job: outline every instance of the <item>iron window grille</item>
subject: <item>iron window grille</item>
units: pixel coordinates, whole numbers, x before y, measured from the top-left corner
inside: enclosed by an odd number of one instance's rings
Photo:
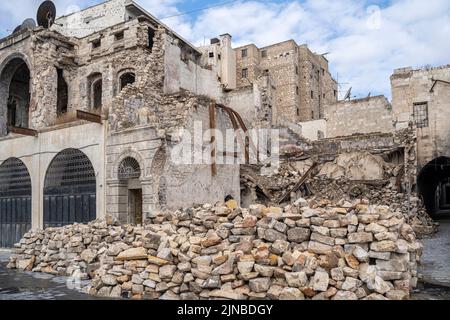
[[[415,103],[413,107],[414,119],[415,123],[418,128],[424,128],[429,126],[428,111],[428,103]]]
[[[118,176],[120,180],[136,179],[140,178],[141,174],[141,171],[140,166],[137,160],[133,158],[129,157],[126,157],[120,164],[118,170]]]

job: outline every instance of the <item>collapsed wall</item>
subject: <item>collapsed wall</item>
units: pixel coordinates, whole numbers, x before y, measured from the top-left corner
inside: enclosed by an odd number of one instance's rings
[[[406,299],[417,283],[417,265],[423,248],[401,211],[392,211],[386,206],[374,206],[362,201],[334,203],[324,201],[319,204],[308,203],[302,198],[295,203],[284,208],[253,205],[248,209],[238,208],[234,200],[214,206],[206,204],[201,207],[156,214],[144,226],[116,225],[111,221],[95,221],[87,225],[75,225],[27,233],[16,248],[7,267],[31,271],[71,276],[77,279],[92,279],[83,291],[103,297],[143,299],[279,299],[283,300],[324,299],[340,300],[373,299]]]
[[[263,165],[255,166],[242,166],[241,173],[242,199],[244,208],[254,202],[269,205],[292,202],[301,197],[318,202],[330,200],[334,202],[368,199],[372,204],[387,205],[394,211],[400,210],[418,235],[427,235],[436,231],[436,225],[427,213],[422,200],[416,192],[417,160],[415,146],[415,138],[414,130],[410,128],[393,133],[385,133],[365,134],[339,138],[322,140],[313,142],[302,140],[299,146],[289,145],[282,148],[280,167],[275,167]]]

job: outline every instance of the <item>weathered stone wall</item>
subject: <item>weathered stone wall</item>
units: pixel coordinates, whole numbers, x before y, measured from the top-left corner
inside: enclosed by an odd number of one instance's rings
[[[156,210],[163,208],[176,208],[188,206],[198,203],[222,201],[227,195],[231,195],[239,201],[240,193],[239,165],[235,164],[217,165],[217,174],[213,177],[211,165],[204,162],[197,163],[191,154],[189,163],[179,162],[191,153],[178,155],[175,151],[182,143],[186,143],[180,135],[180,130],[186,130],[193,138],[195,134],[203,134],[210,128],[209,107],[212,100],[187,93],[161,96],[157,104],[143,104],[140,109],[130,109],[130,102],[137,97],[133,90],[140,90],[137,84],[124,90],[116,101],[121,107],[124,102],[128,122],[121,122],[116,126],[108,139],[107,153],[108,187],[107,201],[109,210],[108,212],[126,222],[128,212],[127,189],[127,182],[118,180],[117,172],[120,162],[127,157],[133,157],[140,163],[142,174],[139,180],[143,191],[144,201],[143,213],[145,218]],[[227,116],[222,110],[216,109],[216,127],[223,132],[232,126]],[[191,151],[196,141],[192,140],[188,145],[192,146]],[[200,133],[194,131],[196,127],[201,127]],[[113,108],[112,114],[118,114],[117,110]],[[144,99],[142,103],[148,103],[149,99]],[[225,150],[217,150],[218,154]],[[123,117],[116,117],[122,121]],[[147,94],[146,89],[142,94]],[[192,193],[193,188],[196,192]]]
[[[247,86],[251,86],[254,81],[261,73],[259,66],[260,60],[260,54],[259,50],[256,46],[252,44],[252,45],[243,46],[235,49],[236,57],[236,72],[237,74],[236,79],[238,88]],[[245,79],[242,75],[242,69],[248,69],[248,74]],[[242,51],[247,49],[247,56],[243,57]]]
[[[295,71],[298,67],[298,61],[297,46],[294,41],[288,41],[279,44],[260,49],[259,52],[266,51],[267,55],[265,58],[261,58],[259,68],[262,70],[269,70],[269,74],[276,89],[274,92],[275,110],[275,122],[278,123],[283,119],[294,123],[298,118],[299,100],[300,96],[299,81],[299,73]]]
[[[327,138],[327,121],[324,119],[320,119],[318,120],[314,120],[305,122],[301,122],[297,124],[301,127],[301,135],[307,139],[311,140],[312,141],[321,140],[319,139]]]
[[[302,45],[298,47],[298,51],[300,74],[300,114],[298,120],[303,121],[316,120],[324,117],[324,106],[331,103],[335,103],[338,99],[337,92],[337,84],[329,72],[328,67],[328,60],[323,56],[311,52],[307,45]]]
[[[188,49],[180,46],[179,40],[166,34],[165,41],[165,57],[164,59],[165,73],[164,92],[168,94],[177,93],[184,90],[201,95],[206,95],[212,98],[219,99],[223,96],[223,92],[221,83],[218,79],[218,70],[213,70],[210,68],[205,68],[201,65],[199,55],[191,53],[191,58],[185,58]]]
[[[12,60],[17,59],[25,62],[30,72],[30,91],[29,120],[26,127],[36,129],[40,129],[46,127],[55,123],[57,117],[56,113],[57,95],[57,67],[66,68],[70,68],[74,63],[72,54],[73,52],[74,44],[52,32],[38,28],[32,32],[15,36],[11,36],[11,39],[0,44],[0,93],[1,97],[0,102],[0,129],[5,136],[6,132],[6,122],[7,106],[6,106],[11,78],[17,67],[10,68]],[[74,102],[69,96],[69,104]]]
[[[293,123],[324,118],[324,104],[337,102],[337,85],[328,70],[328,61],[322,56],[312,53],[306,45],[298,46],[293,39],[263,48],[258,48],[253,45],[236,48],[237,66],[237,82],[238,88],[254,83],[258,76],[267,72],[273,81],[274,89],[274,121],[278,124],[283,124],[287,121]],[[242,79],[242,71],[245,67],[249,70],[247,79]],[[242,52],[246,48],[248,52],[247,58],[242,58]]]
[[[394,123],[394,119],[391,106],[388,100],[383,96],[378,96],[367,98],[347,101],[343,101],[325,106],[325,118],[327,122],[327,137],[335,137],[352,135],[358,133],[362,134],[379,132],[384,133],[392,132],[395,130]]]
[[[114,0],[110,1],[106,1],[98,5],[92,6],[81,11],[60,17],[56,21],[57,24],[53,25],[52,29],[66,36],[82,38],[90,34],[95,33],[103,29],[123,22],[129,19],[127,17],[134,17],[132,14],[126,11],[125,6],[131,3],[131,0]]]
[[[439,79],[450,82],[450,66],[443,66],[441,67],[418,70],[414,70],[411,68],[397,69],[391,77],[393,111],[397,122],[397,127],[403,127],[411,121],[414,121],[414,112],[413,108],[415,103],[427,103],[428,107],[428,125],[417,129],[418,151],[418,162],[420,168],[439,156],[450,156],[450,124],[448,120],[450,117],[450,110],[448,107],[450,103],[450,85],[442,82],[437,82],[431,92],[435,80]]]
[[[275,99],[272,88],[272,79],[268,76],[262,76],[256,79],[252,87],[242,87],[227,93],[223,98],[222,103],[236,111],[241,115],[248,128],[252,128],[261,127],[270,128],[273,123],[274,114],[275,110],[273,110],[274,100]]]

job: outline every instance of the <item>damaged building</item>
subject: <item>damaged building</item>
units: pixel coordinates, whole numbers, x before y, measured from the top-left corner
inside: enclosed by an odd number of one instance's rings
[[[327,185],[354,197],[386,197],[385,191],[408,209],[421,200],[410,196],[417,188],[431,214],[450,209],[450,159],[448,117],[450,67],[423,70],[399,69],[392,76],[392,103],[382,96],[338,102],[338,85],[331,75],[326,55],[313,53],[308,47],[291,40],[261,48],[252,44],[237,48],[232,48],[232,35],[224,34],[211,40],[209,45],[196,47],[131,0],[111,0],[56,19],[54,4],[47,0],[41,6],[47,15],[36,25],[28,19],[0,43],[0,247],[12,247],[28,230],[87,222],[100,218],[112,217],[123,223],[141,224],[160,210],[181,208],[233,198],[244,206],[259,202],[280,204],[304,196],[319,196]],[[185,156],[176,151],[182,142],[181,130],[194,133],[196,123],[200,123],[204,133],[210,129],[245,131],[251,128],[280,129],[282,167],[278,169],[264,163],[257,166],[241,166],[234,160],[248,149],[250,142],[235,150],[213,150],[210,164],[185,164],[176,162]],[[232,159],[231,164],[216,164],[214,158],[219,154]],[[216,139],[206,134],[205,140],[212,142]]]
[[[190,206],[196,203],[216,202],[230,196],[239,199],[239,167],[235,165],[174,165],[173,151],[180,142],[179,129],[193,131],[195,122],[200,122],[204,131],[212,127],[221,130],[233,127],[228,112],[214,101],[223,101],[224,90],[214,71],[202,64],[202,53],[132,1],[114,0],[56,19],[53,25],[42,23],[37,27],[23,26],[6,38],[0,40],[0,129],[1,247],[11,247],[28,229],[61,226],[76,222],[83,223],[110,215],[125,223],[141,223],[155,210],[164,208]],[[53,11],[51,2],[44,2],[43,7]]]

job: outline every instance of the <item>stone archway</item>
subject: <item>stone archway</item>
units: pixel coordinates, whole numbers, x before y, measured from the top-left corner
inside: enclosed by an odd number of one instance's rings
[[[9,126],[27,128],[29,127],[29,118],[31,95],[31,75],[29,67],[24,57],[20,55],[13,55],[2,63],[0,71],[0,135],[7,135]]]
[[[424,166],[420,172],[417,180],[418,190],[423,199],[425,205],[429,214],[435,218],[439,218],[450,213],[450,157],[438,157]]]
[[[87,223],[96,219],[96,176],[95,171],[90,160],[82,151],[75,149],[66,149],[56,155],[48,167],[45,179],[44,188],[44,227],[56,227],[76,223]]]
[[[143,190],[141,182],[142,171],[139,163],[134,157],[125,157],[120,163],[118,167],[118,178],[120,182],[120,192],[126,196],[127,202],[126,211],[127,223],[138,225],[142,225],[144,220],[143,203]]]
[[[31,229],[31,201],[32,193],[31,178],[28,170],[24,163],[19,158],[9,158],[0,165],[0,247],[10,247],[19,242],[23,235]]]

